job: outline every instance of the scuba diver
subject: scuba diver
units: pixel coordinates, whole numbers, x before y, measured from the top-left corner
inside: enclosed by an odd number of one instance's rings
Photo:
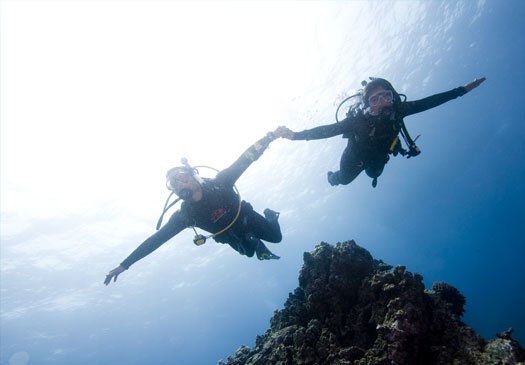
[[[421,151],[410,136],[405,126],[403,118],[435,107],[465,94],[478,86],[485,81],[485,77],[478,79],[449,91],[437,94],[415,101],[406,101],[406,95],[398,94],[389,81],[381,78],[370,78],[370,82],[362,81],[363,88],[358,93],[343,100],[336,111],[336,123],[317,127],[299,132],[295,132],[285,127],[281,127],[276,130],[282,137],[292,140],[311,140],[328,138],[338,135],[348,138],[348,143],[342,155],[340,162],[340,170],[327,173],[328,182],[333,186],[341,184],[346,185],[353,181],[363,170],[372,179],[372,186],[376,187],[378,178],[382,173],[390,154],[395,155],[400,154],[409,158],[419,155]],[[337,113],[344,102],[354,97],[358,99],[349,109],[345,119],[339,122]],[[409,150],[403,148],[399,139],[399,133],[403,138]]]
[[[157,232],[148,238],[139,246],[117,267],[109,272],[103,284],[108,285],[112,279],[116,281],[118,276],[133,264],[151,253],[184,229],[190,227],[194,230],[196,235],[194,241],[195,245],[201,245],[209,238],[213,238],[216,242],[227,243],[242,255],[251,257],[255,254],[259,260],[279,259],[280,257],[272,253],[261,240],[278,243],[283,239],[278,221],[279,213],[269,209],[264,210],[264,217],[254,211],[250,204],[242,200],[234,184],[250,165],[259,158],[272,141],[279,137],[278,133],[271,132],[251,146],[229,167],[217,173],[216,177],[212,179],[200,177],[196,168],[191,167],[185,159],[182,160],[183,166],[174,167],[168,171],[166,184],[171,193],[167,200],[162,214],[157,225]],[[183,201],[179,209],[174,213],[166,224],[159,229],[162,223],[162,219],[167,210],[179,200]],[[207,236],[197,233],[196,227],[213,233]],[[168,205],[173,193],[179,198]]]

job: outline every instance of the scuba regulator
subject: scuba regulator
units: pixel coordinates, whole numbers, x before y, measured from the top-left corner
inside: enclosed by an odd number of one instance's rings
[[[191,227],[194,229],[195,235],[193,241],[193,243],[197,246],[203,245],[206,242],[207,238],[207,237],[201,234],[198,234],[194,227]]]

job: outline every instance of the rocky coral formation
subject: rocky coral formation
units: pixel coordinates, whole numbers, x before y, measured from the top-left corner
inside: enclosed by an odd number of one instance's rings
[[[299,276],[299,286],[288,298],[282,310],[276,311],[270,322],[270,328],[263,336],[257,336],[254,349],[243,346],[227,362],[219,361],[219,365],[316,365],[329,364],[333,365],[447,364],[516,364],[525,362],[525,351],[511,336],[511,330],[505,331],[495,339],[487,342],[461,321],[460,317],[464,311],[465,297],[454,287],[445,283],[435,283],[432,290],[426,291],[420,275],[408,272],[404,266],[393,267],[372,258],[369,252],[352,241],[333,246],[322,242],[313,252],[304,254],[304,263]]]

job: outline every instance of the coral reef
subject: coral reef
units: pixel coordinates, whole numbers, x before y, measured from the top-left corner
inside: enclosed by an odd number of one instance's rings
[[[464,312],[465,298],[455,287],[445,283],[435,283],[431,290],[425,290],[421,275],[408,272],[404,266],[393,267],[373,258],[369,252],[351,240],[334,246],[324,243],[319,244],[312,253],[304,253],[304,264],[299,275],[299,286],[288,296],[283,309],[276,311],[270,321],[270,327],[263,336],[257,336],[255,347],[241,346],[236,353],[225,362],[219,360],[219,365],[351,365],[436,364],[518,364],[525,362],[525,352],[518,342],[511,338],[512,329],[503,332],[495,339],[487,342],[459,319]]]

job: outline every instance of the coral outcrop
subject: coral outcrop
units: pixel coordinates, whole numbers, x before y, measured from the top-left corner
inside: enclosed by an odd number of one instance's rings
[[[374,259],[369,252],[351,240],[334,246],[324,243],[319,244],[312,253],[304,253],[304,264],[299,275],[299,285],[286,301],[283,309],[276,311],[270,321],[270,327],[263,336],[257,336],[255,347],[241,346],[234,356],[228,358],[226,362],[219,361],[219,365],[340,365],[447,364],[518,364],[525,362],[525,352],[518,342],[512,339],[510,330],[503,332],[495,339],[487,342],[459,319],[464,311],[465,297],[454,287],[446,283],[435,283],[431,290],[425,290],[421,275],[408,272],[404,266],[393,267]]]

